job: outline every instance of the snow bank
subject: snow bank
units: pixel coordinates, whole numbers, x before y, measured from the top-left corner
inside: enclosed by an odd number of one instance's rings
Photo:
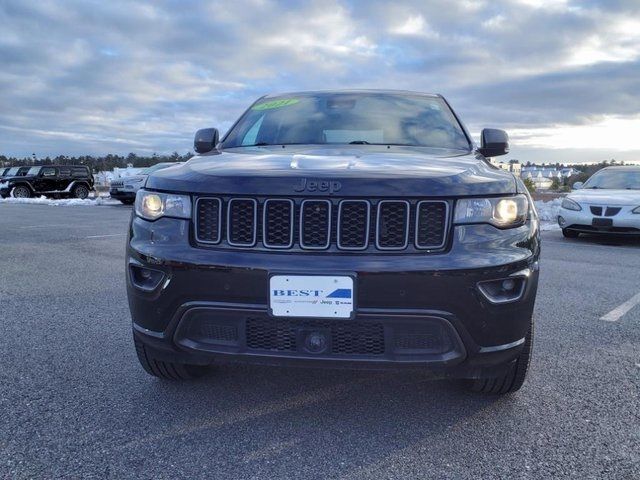
[[[33,198],[16,198],[10,197],[5,199],[0,198],[0,204],[8,203],[15,204],[32,204],[39,205],[62,206],[92,206],[115,205],[121,205],[119,201],[106,197],[102,197],[83,199],[49,199],[45,197]]]
[[[538,200],[534,202],[539,215],[541,228],[542,231],[561,229],[557,223],[558,212],[563,198],[556,198],[556,199],[546,202]]]

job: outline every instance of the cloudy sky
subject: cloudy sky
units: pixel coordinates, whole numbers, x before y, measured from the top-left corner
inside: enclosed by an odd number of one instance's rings
[[[363,0],[281,1],[259,0],[209,1],[161,0],[146,2],[100,1],[0,0],[0,155],[101,154],[105,153],[189,151],[195,129],[214,125],[224,132],[248,104],[264,93],[335,88],[397,88],[445,94],[475,136],[484,127],[506,128],[512,139],[512,157],[536,162],[621,160],[640,161],[640,0],[407,0],[383,1]]]

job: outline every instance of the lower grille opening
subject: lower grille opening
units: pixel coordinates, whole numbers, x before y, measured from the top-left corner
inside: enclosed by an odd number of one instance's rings
[[[192,312],[190,315],[190,321],[186,322],[185,327],[180,333],[180,336],[200,344],[205,344],[215,346],[237,346],[240,338],[238,323],[235,319],[231,318],[226,319],[222,318],[211,318],[211,315],[205,310]]]
[[[383,355],[385,351],[384,328],[381,323],[371,322],[358,322],[302,320],[248,318],[246,325],[246,343],[248,348],[257,350],[278,351],[302,351],[302,346],[298,345],[299,331],[304,330],[311,330],[325,331],[330,337],[331,342],[330,353],[341,355]]]
[[[397,334],[395,340],[395,346],[397,353],[445,353],[452,349],[449,338],[443,338],[439,335],[435,335],[430,333],[418,333],[416,334]]]
[[[261,355],[279,357],[319,357],[347,360],[389,360],[418,361],[441,355],[460,358],[464,355],[464,348],[452,325],[444,319],[435,317],[418,317],[389,314],[364,315],[353,320],[333,319],[278,318],[270,317],[267,313],[241,309],[232,311],[227,308],[197,307],[187,311],[181,319],[174,336],[177,345],[189,349],[224,353]]]

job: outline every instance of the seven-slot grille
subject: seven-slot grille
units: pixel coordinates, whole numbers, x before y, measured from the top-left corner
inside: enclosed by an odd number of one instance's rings
[[[444,200],[386,200],[372,201],[360,199],[306,199],[270,198],[266,199],[201,197],[197,199],[194,215],[196,242],[206,244],[218,244],[237,248],[296,249],[315,251],[328,250],[358,251],[377,250],[390,252],[423,250],[434,251],[445,249],[450,215],[449,203]]]

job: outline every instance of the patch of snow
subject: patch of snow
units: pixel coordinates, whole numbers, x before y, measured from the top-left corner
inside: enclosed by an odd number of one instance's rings
[[[0,204],[6,203],[17,204],[32,204],[39,205],[62,206],[93,206],[116,205],[121,205],[119,201],[106,197],[102,197],[82,199],[78,199],[74,198],[70,199],[50,199],[42,196],[38,198],[15,198],[11,197],[4,199],[0,199]]]
[[[146,168],[138,168],[130,167],[122,168],[116,167],[111,171],[99,171],[94,173],[93,175],[96,185],[109,186],[114,179],[119,179],[139,175]]]
[[[543,231],[548,231],[561,230],[561,227],[556,223],[545,222],[541,222],[540,225],[540,230]]]
[[[534,202],[540,218],[540,227],[542,231],[557,230],[561,229],[557,222],[557,218],[560,206],[562,202],[562,198],[557,198],[547,202],[539,200]]]

